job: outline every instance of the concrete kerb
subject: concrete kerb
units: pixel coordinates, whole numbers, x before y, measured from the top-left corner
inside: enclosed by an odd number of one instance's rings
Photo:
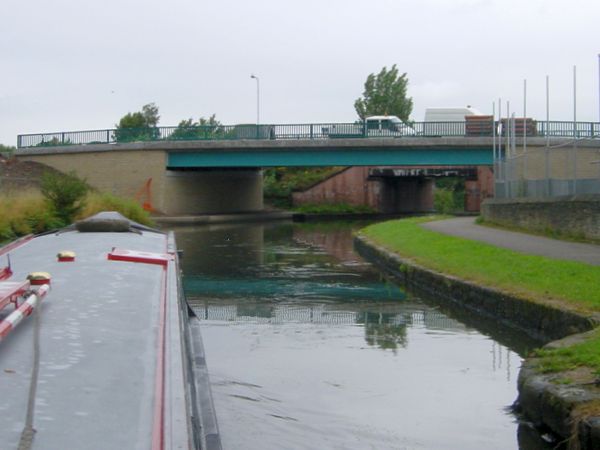
[[[548,347],[566,346],[586,339],[600,323],[600,314],[587,315],[561,307],[537,302],[427,269],[376,244],[363,236],[357,235],[354,242],[356,250],[365,258],[402,283],[425,293],[436,296],[487,317],[495,319],[507,326],[547,343]],[[539,429],[549,429],[564,440],[570,440],[569,448],[587,450],[600,448],[600,417],[586,416],[579,412],[587,404],[600,401],[600,387],[586,379],[578,384],[557,384],[556,381],[566,374],[541,374],[535,369],[539,362],[536,358],[528,358],[519,372],[518,387],[519,394],[515,407]]]

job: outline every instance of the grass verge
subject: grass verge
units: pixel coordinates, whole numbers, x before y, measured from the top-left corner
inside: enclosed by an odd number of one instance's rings
[[[549,303],[558,307],[563,306],[583,313],[600,312],[600,267],[576,262],[555,260],[539,256],[527,255],[483,243],[437,233],[420,227],[421,223],[442,218],[441,216],[430,216],[385,222],[365,227],[360,233],[380,245],[422,266],[486,286],[497,288],[505,292],[527,298],[533,301]],[[564,349],[540,350],[541,366],[545,371],[560,371],[585,366],[592,368],[596,374],[600,374],[600,331],[587,341]]]

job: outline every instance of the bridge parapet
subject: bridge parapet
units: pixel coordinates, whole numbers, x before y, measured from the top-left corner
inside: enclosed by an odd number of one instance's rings
[[[361,122],[349,123],[284,124],[199,126],[181,127],[168,126],[139,129],[113,129],[55,132],[18,135],[17,148],[38,148],[75,145],[120,144],[135,142],[239,141],[250,140],[264,141],[269,140],[305,140],[316,141],[346,139],[409,138],[432,138],[455,137],[472,138],[486,136],[491,137],[494,130],[507,129],[505,121],[494,121],[490,115],[489,126],[470,127],[467,122],[413,122],[404,126],[400,129],[371,129]],[[600,138],[600,122],[536,121],[528,118],[526,130],[528,136],[592,138]],[[516,135],[521,137],[523,132],[517,130]]]

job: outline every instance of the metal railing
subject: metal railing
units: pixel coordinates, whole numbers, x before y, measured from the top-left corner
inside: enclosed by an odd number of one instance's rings
[[[499,198],[546,198],[585,194],[600,194],[600,148],[583,144],[600,137],[600,124],[593,122],[540,122],[536,128],[530,127],[531,123],[513,117],[508,122],[504,119],[503,126],[506,135],[503,139],[494,140],[494,197]],[[527,140],[523,138],[521,144],[516,146],[516,137],[522,137],[526,129],[528,137],[534,132],[543,137],[567,137],[557,143],[545,138],[545,146],[526,146]]]
[[[478,122],[475,126],[468,122],[412,122],[405,125],[373,128],[363,122],[349,123],[283,124],[266,124],[262,125],[248,124],[207,126],[134,128],[56,132],[18,135],[17,148],[47,147],[71,145],[110,144],[135,142],[228,140],[280,140],[303,139],[309,140],[351,138],[445,137],[470,137],[491,136],[494,128],[498,129],[503,122],[488,120]],[[592,138],[600,138],[600,122],[537,121],[528,119],[527,136],[536,136]]]

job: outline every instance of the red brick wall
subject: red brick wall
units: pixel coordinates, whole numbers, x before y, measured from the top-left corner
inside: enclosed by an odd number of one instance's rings
[[[296,205],[310,203],[346,203],[356,205],[367,205],[378,209],[380,198],[380,187],[378,181],[368,181],[369,167],[350,167],[314,186],[303,192],[297,192],[293,193],[293,203]]]
[[[357,205],[367,205],[379,211],[391,213],[398,212],[429,211],[433,209],[433,181],[429,179],[403,178],[379,178],[368,181],[369,167],[352,167],[344,170],[303,192],[293,192],[293,201],[295,205],[310,203],[345,203]],[[482,166],[477,168],[477,180],[467,180],[465,184],[465,211],[479,212],[481,203],[485,199],[493,196],[494,182],[491,167]]]

